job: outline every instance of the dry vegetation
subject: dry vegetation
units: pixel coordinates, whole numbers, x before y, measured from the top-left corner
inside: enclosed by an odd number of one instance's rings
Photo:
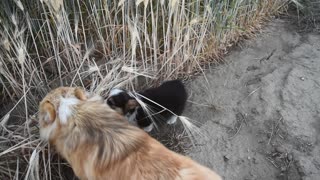
[[[48,179],[65,178],[68,174],[63,170],[65,165],[42,144],[38,138],[38,128],[35,119],[38,102],[51,89],[62,85],[73,86],[82,86],[93,92],[105,95],[111,87],[118,86],[129,88],[137,87],[137,76],[146,78],[146,84],[152,84],[167,79],[179,77],[200,70],[203,63],[216,61],[228,48],[242,37],[250,35],[265,20],[272,15],[279,13],[286,4],[288,0],[205,0],[201,1],[189,0],[161,0],[157,1],[141,0],[132,1],[92,0],[88,1],[82,0],[69,1],[57,0],[16,0],[8,1],[0,1],[0,94],[2,110],[7,107],[0,122],[0,179]]]
[[[298,1],[296,0],[292,0],[292,2],[296,5],[294,6],[297,11],[296,19],[301,29],[301,31],[314,31],[319,32],[320,30],[320,24],[320,1],[318,0],[302,0]]]

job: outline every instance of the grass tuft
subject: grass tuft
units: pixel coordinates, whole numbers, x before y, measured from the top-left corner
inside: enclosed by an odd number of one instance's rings
[[[319,19],[320,13],[320,1],[316,0],[291,0],[292,3],[291,3],[298,13],[297,12],[297,17],[298,23],[300,27],[301,31],[310,31],[310,30],[319,32],[320,30],[320,17]]]

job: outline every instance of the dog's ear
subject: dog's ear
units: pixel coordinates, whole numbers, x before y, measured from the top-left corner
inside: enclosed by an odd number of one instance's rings
[[[41,104],[40,103],[39,112],[39,120],[47,123],[53,123],[56,118],[56,112],[55,108],[51,102],[47,101],[45,102]]]
[[[86,94],[84,90],[80,88],[76,88],[74,94],[75,92],[75,95],[78,99],[83,101],[86,100],[87,100],[87,98]]]

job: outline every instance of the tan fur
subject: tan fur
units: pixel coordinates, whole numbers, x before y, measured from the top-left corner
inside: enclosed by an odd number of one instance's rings
[[[129,99],[125,107],[125,112],[122,114],[125,114],[130,110],[134,109],[139,106],[140,106],[138,102],[134,99],[130,99],[130,101]]]
[[[78,88],[76,88],[74,92],[76,97],[81,100],[87,100],[87,98],[84,91],[82,89]]]
[[[169,150],[142,130],[129,124],[122,116],[101,101],[91,101],[80,91],[73,88],[62,87],[54,90],[45,97],[40,104],[39,111],[40,130],[46,131],[47,127],[56,123],[53,131],[47,139],[56,149],[71,165],[75,173],[80,179],[87,180],[163,180],[220,180],[221,178],[214,172],[205,167],[198,164],[187,157],[180,155]],[[57,112],[60,97],[77,97],[81,101],[73,107],[72,115],[68,120],[66,125],[59,122],[59,112]],[[55,118],[50,121],[46,121],[45,117]]]

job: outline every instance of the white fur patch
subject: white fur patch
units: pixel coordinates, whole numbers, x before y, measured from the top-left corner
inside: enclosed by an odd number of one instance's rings
[[[112,89],[110,92],[109,97],[117,95],[121,93],[121,92],[125,92],[123,90],[119,89]]]
[[[57,125],[55,121],[53,124],[49,125],[48,126],[44,128],[40,128],[40,138],[45,141],[48,141],[52,132],[56,129]]]
[[[167,124],[171,125],[176,123],[177,119],[177,116],[173,115],[174,116],[171,116],[167,122]]]
[[[129,123],[135,126],[138,126],[136,120],[137,109],[134,109],[136,110],[132,113],[127,113],[125,116]]]
[[[152,122],[150,125],[144,128],[143,127],[144,131],[148,132],[152,131],[152,130],[154,126],[154,124]]]
[[[61,96],[60,102],[59,111],[58,115],[59,113],[59,118],[61,123],[63,124],[67,124],[68,117],[69,118],[72,114],[72,108],[73,106],[78,104],[79,102],[80,101],[76,98],[62,98]]]
[[[44,121],[48,123],[52,120],[51,119],[49,112],[46,112],[45,116],[44,117]]]
[[[133,113],[127,113],[125,116],[129,122],[134,122],[136,120],[137,110],[136,108]]]

